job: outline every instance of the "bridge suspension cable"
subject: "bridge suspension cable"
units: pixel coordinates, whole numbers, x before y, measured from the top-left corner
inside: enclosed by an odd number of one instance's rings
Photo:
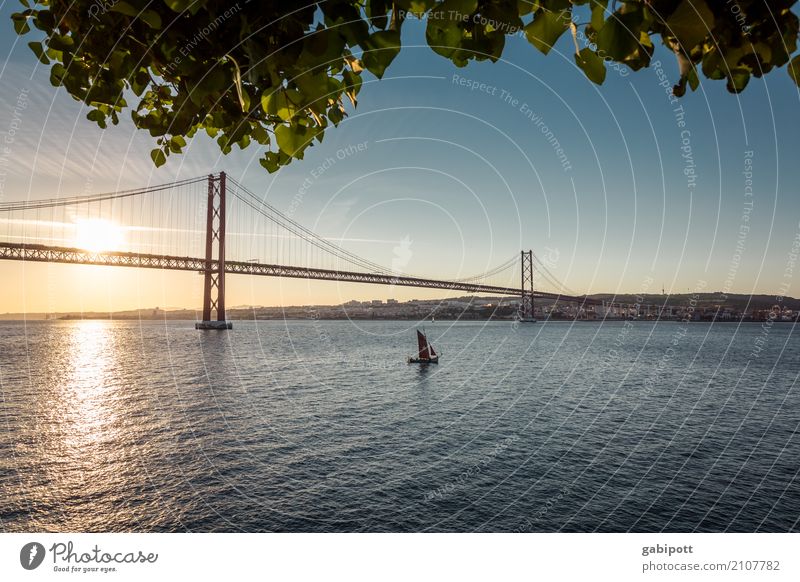
[[[490,277],[498,275],[513,268],[519,269],[519,263],[520,259],[518,255],[515,255],[503,263],[483,273],[463,278],[455,279],[455,281],[462,282],[472,282],[486,279]]]
[[[532,254],[533,260],[533,269],[539,274],[548,282],[553,285],[558,293],[566,295],[577,296],[578,294],[576,293],[560,281],[539,258],[535,253]]]
[[[232,185],[231,194],[250,208],[273,223],[322,252],[327,253],[346,263],[359,267],[375,274],[392,274],[398,276],[408,276],[408,274],[397,268],[390,269],[351,252],[320,236],[271,205],[235,179],[228,177],[228,183]],[[465,283],[484,280],[502,273],[513,268],[518,268],[520,257],[514,256],[500,265],[485,272],[468,277],[450,280]]]
[[[377,274],[388,274],[393,272],[378,264],[363,258],[339,246],[320,236],[284,214],[249,190],[234,179],[229,178],[229,182],[236,186],[231,193],[237,198],[253,210],[311,245],[348,263],[353,264]]]
[[[516,255],[484,272],[466,277],[442,279],[410,275],[404,269],[412,253],[401,240],[395,248],[391,266],[384,266],[347,249],[303,226],[288,213],[282,212],[236,180],[221,173],[190,178],[146,187],[78,196],[0,203],[0,244],[6,249],[0,258],[62,262],[172,268],[176,265],[203,265],[203,241],[207,239],[207,205],[203,201],[225,181],[227,196],[225,260],[235,272],[349,281],[373,282],[390,285],[406,285],[489,293],[512,294],[520,258]],[[147,258],[139,260],[132,258],[137,255]]]
[[[202,176],[143,188],[73,197],[23,201],[12,201],[0,203],[0,212],[22,211],[27,210],[49,208],[78,205],[136,196],[165,191],[206,181],[208,177]]]

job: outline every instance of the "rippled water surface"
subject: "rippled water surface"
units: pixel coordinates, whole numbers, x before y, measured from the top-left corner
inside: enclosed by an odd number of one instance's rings
[[[800,481],[798,477],[800,405],[798,337],[791,324],[611,323],[461,323],[437,322],[426,327],[442,358],[438,366],[407,365],[404,359],[413,349],[413,329],[403,322],[235,322],[232,332],[197,332],[191,322],[77,322],[0,322],[0,527],[8,531],[788,531],[800,530]]]

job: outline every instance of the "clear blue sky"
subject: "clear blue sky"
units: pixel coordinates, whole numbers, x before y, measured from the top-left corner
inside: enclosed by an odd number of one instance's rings
[[[739,96],[728,94],[723,83],[704,80],[699,90],[682,98],[686,128],[678,127],[675,111],[653,67],[623,76],[610,68],[604,86],[594,86],[575,68],[569,35],[545,58],[522,37],[508,38],[503,61],[478,63],[459,69],[427,48],[422,23],[407,20],[403,33],[404,49],[380,82],[366,74],[357,109],[301,160],[269,176],[257,162],[262,152],[255,147],[223,157],[205,136],[195,139],[184,156],[172,156],[160,170],[152,166],[148,153],[153,144],[148,134],[136,132],[128,120],[103,132],[86,119],[79,103],[49,85],[47,72],[13,34],[7,16],[17,5],[5,2],[0,12],[7,33],[0,36],[4,61],[0,94],[0,133],[7,130],[20,89],[29,89],[30,102],[12,147],[13,164],[6,169],[3,195],[6,200],[98,192],[226,170],[282,210],[288,209],[305,179],[313,180],[293,218],[378,263],[390,265],[396,244],[407,236],[413,241],[407,272],[446,277],[477,273],[525,248],[556,258],[552,270],[576,292],[634,292],[649,284],[649,291],[686,292],[705,280],[708,290],[800,295],[800,273],[783,274],[800,223],[800,165],[796,160],[800,146],[798,90],[783,69],[756,80]],[[745,240],[740,241],[745,185],[745,155],[753,151],[753,207]],[[331,300],[383,296],[379,288],[347,288]],[[689,139],[697,187],[688,189],[682,137]],[[659,47],[656,55],[671,83],[677,78],[675,59]],[[487,91],[473,90],[454,81],[453,75],[488,86]],[[337,159],[337,151],[365,142],[363,151]],[[311,173],[329,157],[336,161],[316,179]],[[738,243],[743,251],[734,278],[729,275]],[[549,129],[563,150],[561,159],[542,128]],[[7,265],[0,265],[1,276],[19,274]],[[228,304],[249,303],[253,297],[241,296]],[[178,298],[165,297],[162,304],[181,304]],[[422,295],[411,289],[404,296]]]

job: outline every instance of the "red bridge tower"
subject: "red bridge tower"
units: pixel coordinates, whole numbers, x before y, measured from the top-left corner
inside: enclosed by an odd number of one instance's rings
[[[533,281],[533,267],[532,250],[527,251],[521,251],[521,300],[518,317],[521,322],[535,322],[534,310]]]
[[[195,328],[206,330],[226,330],[232,328],[232,322],[226,321],[225,306],[225,231],[226,221],[225,208],[226,186],[226,172],[220,172],[218,176],[208,175],[208,182],[206,248],[205,258],[203,310],[202,321],[196,322]],[[217,257],[215,262],[214,255],[214,241],[217,241]],[[211,318],[214,311],[215,320]]]

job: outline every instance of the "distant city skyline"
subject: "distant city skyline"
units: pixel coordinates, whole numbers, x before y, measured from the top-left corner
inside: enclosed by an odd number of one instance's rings
[[[224,170],[301,223],[371,261],[416,274],[454,278],[486,270],[524,249],[555,256],[552,270],[567,286],[581,293],[687,292],[697,289],[785,296],[800,295],[794,267],[800,246],[800,202],[792,186],[800,181],[800,169],[791,156],[800,149],[800,135],[795,131],[798,90],[783,70],[756,80],[740,95],[728,95],[722,83],[707,83],[677,102],[666,93],[678,74],[672,55],[658,46],[652,67],[636,72],[610,69],[604,86],[594,87],[574,65],[567,34],[546,58],[521,38],[509,37],[503,59],[496,63],[473,63],[459,70],[426,47],[423,25],[410,19],[403,30],[404,49],[382,81],[366,77],[357,108],[299,160],[270,176],[257,162],[262,150],[254,147],[222,156],[207,136],[196,136],[183,156],[173,156],[158,170],[150,162],[151,137],[134,129],[126,110],[120,124],[103,131],[85,118],[86,110],[63,91],[50,86],[48,73],[20,38],[8,33],[0,41],[8,56],[1,68],[0,130],[5,139],[0,168],[0,201],[33,199],[117,190]],[[0,312],[115,311],[150,305],[200,305],[201,278],[194,274],[0,262]],[[448,292],[395,288],[366,289],[363,285],[231,276],[227,282],[228,304],[335,304],[367,295],[397,299],[446,297]],[[0,18],[8,19],[12,7],[0,8]]]

